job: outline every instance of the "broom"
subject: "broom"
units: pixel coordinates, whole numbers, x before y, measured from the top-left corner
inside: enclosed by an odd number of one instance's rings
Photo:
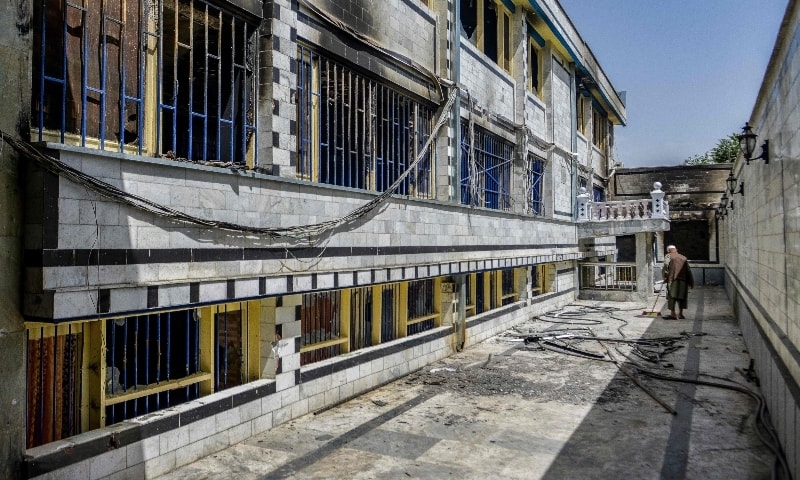
[[[661,311],[655,311],[654,309],[657,302],[660,296],[664,286],[665,281],[662,281],[658,292],[651,310],[645,310],[642,312],[642,316],[655,317],[659,316],[660,312]]]

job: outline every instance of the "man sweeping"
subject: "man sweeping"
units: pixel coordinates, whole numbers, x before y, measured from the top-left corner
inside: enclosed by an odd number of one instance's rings
[[[688,289],[694,287],[693,279],[690,267],[687,258],[679,253],[675,245],[668,245],[667,252],[662,269],[662,276],[667,286],[667,294],[668,306],[671,315],[662,317],[668,319],[684,319],[683,311],[687,308]],[[676,303],[678,308],[677,316],[676,313]]]

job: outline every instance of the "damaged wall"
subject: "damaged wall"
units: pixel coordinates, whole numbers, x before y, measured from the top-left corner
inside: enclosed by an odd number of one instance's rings
[[[725,181],[731,169],[731,164],[724,164],[636,168],[618,169],[611,182],[610,199],[619,201],[644,197],[652,190],[654,182],[661,182],[670,211],[670,230],[656,237],[656,261],[662,261],[666,245],[675,244],[693,263],[697,284],[720,285],[724,280],[719,261],[718,221],[715,217],[715,211],[719,204],[719,200],[726,188]],[[622,254],[629,256],[630,252]]]

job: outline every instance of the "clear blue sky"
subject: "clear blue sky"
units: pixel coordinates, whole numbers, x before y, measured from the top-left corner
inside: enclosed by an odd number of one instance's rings
[[[615,129],[617,158],[629,167],[681,164],[685,158],[711,150],[720,138],[739,132],[750,116],[788,1],[777,0],[559,0],[617,90],[627,92],[627,126]]]

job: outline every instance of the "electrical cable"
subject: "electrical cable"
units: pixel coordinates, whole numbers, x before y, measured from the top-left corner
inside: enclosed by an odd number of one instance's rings
[[[598,361],[615,363],[621,369],[621,364],[613,358],[609,349],[602,342],[611,342],[631,346],[632,352],[643,346],[665,346],[664,350],[655,355],[655,359],[649,358],[645,354],[643,359],[656,363],[663,356],[684,347],[675,343],[680,340],[686,340],[694,336],[704,336],[706,333],[691,333],[684,331],[678,336],[653,338],[634,340],[596,337],[590,328],[584,327],[591,332],[591,336],[552,335],[562,331],[579,330],[581,329],[547,329],[538,336],[529,334],[525,338],[525,343],[537,343],[540,348],[562,354]],[[759,438],[775,457],[771,469],[772,478],[790,478],[790,472],[776,431],[772,426],[764,397],[757,392],[729,379],[699,372],[694,373],[699,376],[706,376],[731,383],[724,383],[676,377],[657,372],[649,367],[645,367],[615,347],[619,353],[625,357],[626,361],[634,365],[639,373],[657,379],[727,389],[748,395],[756,401],[756,413],[754,421],[754,430]],[[571,345],[562,345],[554,342],[566,340],[596,341],[605,347],[609,359]],[[594,310],[608,314],[613,319],[612,313],[618,309],[612,308],[600,308],[581,306],[578,311],[557,311],[554,317],[579,318],[583,321],[588,319],[577,317],[587,314],[586,310]],[[544,332],[553,336],[545,339]],[[653,394],[637,383],[640,387],[653,396]],[[669,369],[658,366],[659,370],[664,371]],[[539,316],[539,320],[548,321]],[[653,397],[665,406],[658,398]]]
[[[342,226],[353,222],[376,208],[391,196],[424,157],[440,129],[447,119],[447,114],[454,102],[459,89],[453,87],[447,102],[443,105],[439,118],[433,127],[429,136],[416,158],[391,186],[370,201],[341,217],[320,223],[286,227],[257,227],[199,218],[123,190],[80,171],[55,158],[40,151],[30,143],[17,139],[0,130],[0,137],[19,153],[35,162],[46,171],[68,179],[77,184],[90,189],[102,196],[150,213],[178,221],[205,227],[284,239],[303,240],[312,246],[322,235]]]

